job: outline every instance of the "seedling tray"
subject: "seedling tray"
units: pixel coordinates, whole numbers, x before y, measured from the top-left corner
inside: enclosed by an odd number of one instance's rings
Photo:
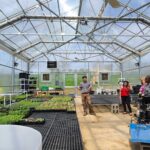
[[[47,111],[41,112],[43,111],[38,112],[34,111],[32,115],[29,117],[38,118],[45,118],[45,124],[43,125],[27,125],[25,126],[31,127],[37,130],[42,133],[43,139],[43,150],[83,150],[82,140],[80,132],[80,130],[76,114],[75,112],[67,113],[69,112],[60,110],[51,111],[53,110],[45,112]]]

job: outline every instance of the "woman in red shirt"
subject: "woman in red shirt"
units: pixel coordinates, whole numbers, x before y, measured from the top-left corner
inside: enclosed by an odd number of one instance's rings
[[[125,115],[127,113],[126,106],[127,105],[130,115],[132,115],[132,111],[130,103],[131,103],[130,98],[130,89],[131,91],[130,86],[128,81],[124,81],[123,84],[123,85],[120,90],[121,98],[123,106],[124,112]]]

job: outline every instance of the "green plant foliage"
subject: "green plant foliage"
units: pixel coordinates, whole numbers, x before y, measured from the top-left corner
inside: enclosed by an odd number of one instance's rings
[[[57,96],[55,97],[54,97],[50,100],[42,103],[38,106],[35,108],[38,110],[47,110],[54,109],[58,110],[61,109],[66,110],[70,109],[71,110],[75,110],[74,106],[72,102],[72,98],[68,96]]]
[[[74,78],[74,74],[66,74],[65,79],[65,85],[68,86],[74,86],[75,84]]]
[[[56,96],[52,98],[51,101],[53,101],[56,102],[54,101],[59,102],[67,102],[72,101],[72,98],[69,96]]]
[[[16,111],[12,110],[9,111],[9,115],[21,115],[26,116],[28,114],[29,110],[27,109],[23,110],[14,110]]]
[[[20,121],[21,120],[29,113],[30,108],[35,108],[37,110],[63,110],[74,111],[75,109],[74,105],[72,101],[72,98],[68,96],[55,96],[50,100],[43,102],[28,100],[23,100],[14,104],[9,108],[2,108],[0,109],[5,109],[8,111],[4,111],[0,112],[0,124],[9,124]]]
[[[0,119],[0,124],[9,124],[20,121],[23,117],[23,115],[8,115],[4,116],[1,116]]]
[[[40,105],[40,102],[34,101],[34,102],[31,100],[23,100],[25,101],[21,101],[17,103],[15,103],[15,104],[11,106],[10,110],[29,110],[31,107],[34,108],[39,105]]]

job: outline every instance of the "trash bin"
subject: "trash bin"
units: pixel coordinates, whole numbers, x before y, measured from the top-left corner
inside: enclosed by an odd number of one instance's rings
[[[14,125],[0,125],[0,150],[42,150],[42,137],[40,133],[34,129],[32,128],[22,126]]]

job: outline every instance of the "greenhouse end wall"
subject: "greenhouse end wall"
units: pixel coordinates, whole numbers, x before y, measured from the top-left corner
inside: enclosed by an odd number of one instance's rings
[[[121,78],[120,65],[119,63],[109,62],[65,62],[58,61],[57,68],[55,69],[51,69],[47,68],[47,61],[38,61],[30,64],[30,73],[38,78],[38,84],[37,88],[41,88],[40,87],[45,85],[51,87],[53,87],[57,85],[58,81],[64,84],[60,84],[62,85],[69,88],[70,87],[79,86],[82,80],[82,76],[84,75],[86,75],[88,76],[88,80],[95,86],[93,87],[104,86],[118,86],[118,79]],[[109,80],[105,81],[102,81],[101,78],[101,74],[103,73],[108,73],[109,75]],[[50,75],[50,80],[46,82],[44,81],[43,83],[42,79],[42,75],[46,73]]]

